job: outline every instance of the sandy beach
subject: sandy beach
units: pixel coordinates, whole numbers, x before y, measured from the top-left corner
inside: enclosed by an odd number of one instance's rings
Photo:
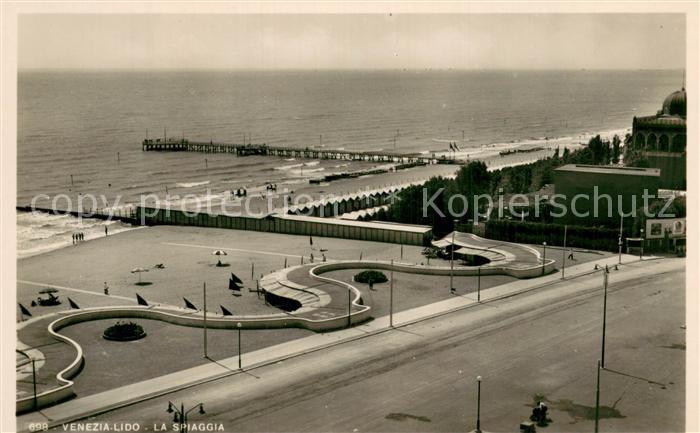
[[[202,284],[207,283],[207,310],[220,314],[219,304],[239,315],[281,313],[278,309],[268,306],[254,294],[244,289],[242,296],[234,298],[227,289],[228,277],[232,271],[244,281],[246,288],[254,288],[256,279],[279,268],[300,264],[302,254],[308,263],[310,253],[320,257],[319,248],[327,249],[328,260],[357,259],[361,253],[364,260],[394,260],[406,263],[425,263],[421,246],[403,246],[395,244],[316,237],[312,249],[307,236],[193,227],[158,226],[124,232],[18,261],[17,300],[37,318],[54,312],[69,310],[68,297],[82,308],[115,305],[136,305],[136,292],[152,304],[158,303],[183,308],[185,297],[199,308],[203,307]],[[85,368],[76,378],[76,389],[82,396],[129,382],[138,381],[201,364],[206,361],[202,356],[202,329],[171,325],[153,320],[138,319],[148,334],[146,339],[125,344],[105,341],[101,336],[103,329],[117,321],[113,319],[87,322],[65,328],[62,333],[76,340],[85,350]],[[394,275],[394,311],[400,311],[450,298],[448,278],[398,273]],[[74,350],[69,346],[55,341],[43,330],[49,321],[44,321],[44,327],[28,327],[17,332],[19,340],[41,351],[48,361],[37,373],[46,387],[55,382],[55,374],[74,358]],[[365,284],[353,283],[352,278],[361,269],[331,272],[323,275],[355,285],[373,307],[373,317],[385,316],[389,310],[389,283],[379,284],[371,292]],[[310,331],[298,329],[246,330],[243,353],[309,335]],[[234,332],[229,330],[210,330],[210,359],[222,359],[234,355]],[[44,287],[56,287],[62,304],[53,307],[29,306]],[[458,296],[473,296],[478,284],[475,277],[454,277]],[[126,360],[144,356],[160,361],[135,373]],[[496,275],[481,277],[482,290],[514,280],[512,277]],[[568,264],[581,263],[602,258],[602,253],[577,253],[577,260]],[[217,259],[211,252],[224,247],[230,253],[221,259],[228,267],[215,267]],[[140,278],[151,285],[137,286],[138,275],[130,272],[137,266],[148,270]],[[21,382],[17,392],[28,392],[26,384]],[[109,285],[109,296],[103,293],[104,281]],[[165,269],[153,269],[156,263],[163,263]],[[561,255],[552,251],[552,258],[559,260]],[[450,262],[440,260],[446,267]]]

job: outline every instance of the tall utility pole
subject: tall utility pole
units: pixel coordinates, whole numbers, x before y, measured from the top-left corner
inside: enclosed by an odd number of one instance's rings
[[[566,225],[565,224],[564,233],[563,251],[562,254],[562,279],[565,279],[566,255],[566,248],[567,234],[567,230],[568,226]]]
[[[543,242],[543,252],[542,265],[542,269],[541,274],[543,275],[545,274],[545,270],[546,252],[546,248],[547,244],[546,242],[547,241]]]
[[[347,323],[347,327],[350,328],[351,326],[351,289],[348,289],[348,308]]]
[[[455,235],[456,225],[457,220],[455,220],[455,223],[453,228],[452,237],[451,251],[450,266],[450,293],[453,294],[454,292],[453,280],[454,262],[455,239]]]
[[[618,243],[619,253],[619,258],[618,263],[620,264],[622,263],[621,259],[623,242],[622,240],[623,234],[623,219],[624,217],[621,211],[620,218],[620,227]]]
[[[607,303],[608,274],[607,267],[603,269],[604,281],[604,294],[603,317],[603,324],[602,337],[601,354],[600,367],[604,368],[605,352],[605,347],[606,325]]]
[[[480,424],[480,400],[481,376],[477,376],[477,417],[475,433],[481,433]]]
[[[601,362],[602,361],[598,360],[597,365],[597,375],[596,394],[595,417],[595,427],[594,432],[597,433],[599,432],[599,414],[600,392],[600,378]]]
[[[208,357],[207,344],[207,315],[206,292],[206,283],[203,283],[203,326],[204,324],[203,331],[203,337],[204,357],[206,358]]]
[[[480,284],[481,270],[481,266],[479,266],[477,272],[477,302],[480,302]]]
[[[393,263],[394,263],[393,259],[391,260],[390,277],[390,327],[393,327],[393,290],[394,286],[393,279]]]
[[[239,370],[242,370],[242,357],[241,336],[241,331],[242,325],[239,321],[237,324],[238,344],[238,366]]]
[[[37,390],[36,381],[36,374],[35,359],[32,358],[31,361],[32,367],[33,389],[33,401],[34,409],[37,410],[38,408]]]

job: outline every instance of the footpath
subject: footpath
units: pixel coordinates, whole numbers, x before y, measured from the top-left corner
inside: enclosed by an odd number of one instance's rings
[[[385,316],[339,331],[318,334],[243,354],[241,358],[241,368],[245,371],[366,337],[397,328],[469,308],[473,306],[527,293],[596,273],[600,273],[606,265],[620,277],[632,278],[644,274],[658,272],[655,268],[663,266],[669,260],[645,258],[645,267],[633,266],[640,263],[638,257],[623,254],[623,264],[615,271],[619,256],[612,256],[595,261],[567,267],[565,271],[566,277],[563,281],[561,271],[542,277],[518,281],[481,290],[479,303],[475,292],[393,314],[393,317]],[[48,423],[49,428],[82,419],[190,387],[240,373],[238,355],[222,360],[214,361],[195,367],[84,397],[75,399],[17,417],[17,431],[28,431],[31,424]]]

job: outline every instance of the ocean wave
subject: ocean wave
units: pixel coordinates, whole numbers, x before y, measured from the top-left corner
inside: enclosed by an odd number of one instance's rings
[[[178,187],[185,188],[189,188],[206,185],[210,184],[209,180],[205,181],[197,182],[189,182],[177,183],[176,186]]]
[[[300,164],[294,164],[282,166],[278,166],[273,168],[275,170],[290,170],[296,168],[302,167],[305,164],[301,163],[298,163]]]

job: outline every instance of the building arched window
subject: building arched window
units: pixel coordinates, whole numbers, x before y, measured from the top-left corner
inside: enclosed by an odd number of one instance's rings
[[[637,133],[635,136],[635,140],[634,142],[636,147],[640,149],[644,147],[645,143],[645,138],[643,134],[641,133]]]
[[[673,140],[671,146],[671,151],[674,152],[685,152],[686,150],[686,135],[681,133],[673,137]]]
[[[661,134],[659,137],[658,150],[661,151],[665,151],[665,152],[669,151],[669,138],[667,134]]]
[[[652,151],[657,149],[657,139],[656,134],[652,133],[647,136],[646,145],[646,149],[648,150],[652,150]]]

